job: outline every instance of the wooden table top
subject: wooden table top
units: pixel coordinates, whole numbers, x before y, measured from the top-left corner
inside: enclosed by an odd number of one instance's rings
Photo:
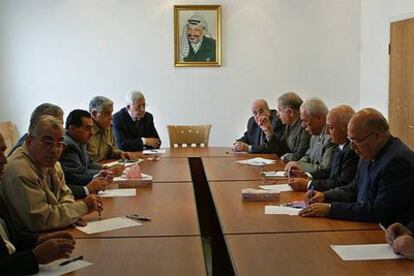
[[[141,171],[146,174],[153,176],[153,182],[192,182],[191,175],[188,160],[184,158],[162,158],[153,161],[147,160],[140,163]]]
[[[343,261],[330,247],[330,245],[372,244],[385,242],[383,231],[377,230],[371,230],[369,231],[351,231],[273,234],[235,235],[229,235],[225,236],[226,241],[232,258],[233,265],[237,275],[414,275],[414,262],[405,259],[393,260],[351,261]]]
[[[165,151],[167,151],[159,156],[162,158],[170,158],[172,157],[177,158],[200,157],[209,157],[207,156],[216,157],[228,157],[233,155],[232,150],[230,147],[188,147],[186,148],[166,148]]]
[[[76,238],[99,238],[114,237],[171,236],[195,236],[200,235],[200,232],[193,187],[191,183],[177,183],[173,185],[166,183],[153,183],[152,186],[137,188],[137,195],[133,197],[124,197],[102,198],[104,211],[102,213],[102,219],[106,219],[116,217],[134,214],[138,214],[153,219],[149,222],[144,222],[142,226],[132,227],[90,235],[88,235],[74,228],[69,229]],[[83,217],[87,221],[95,221],[99,218],[96,212]]]
[[[280,192],[280,201],[274,202],[251,202],[243,201],[241,197],[241,190],[244,188],[257,188],[262,185],[260,181],[234,181],[232,182],[210,182],[209,184],[215,206],[221,225],[224,234],[253,233],[277,233],[290,232],[323,231],[354,230],[379,229],[378,225],[374,223],[363,223],[322,218],[307,218],[298,216],[280,215],[265,215],[264,212],[265,205],[277,205],[299,200],[303,200],[304,192]]]
[[[76,241],[76,247],[72,256],[83,255],[85,261],[92,262],[93,265],[66,275],[168,275],[206,275],[203,251],[200,237],[164,237],[160,238],[135,238],[113,239],[84,239]]]
[[[275,155],[265,155],[257,155],[264,158],[276,160],[276,163],[274,164],[262,166],[254,166],[243,164],[237,163],[236,161],[253,158],[250,156],[241,156],[224,158],[216,157],[208,157],[202,159],[204,168],[208,181],[225,181],[256,180],[260,180],[261,178],[260,174],[262,170],[279,170],[279,171],[284,169],[284,165],[280,159],[277,159]]]

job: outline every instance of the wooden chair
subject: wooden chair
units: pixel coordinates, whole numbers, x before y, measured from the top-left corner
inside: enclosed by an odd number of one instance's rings
[[[18,134],[14,125],[11,121],[7,121],[5,122],[0,122],[0,133],[3,135],[7,149],[5,153],[7,155],[8,153],[17,142],[18,138]]]
[[[209,137],[211,125],[168,125],[167,127],[169,135],[170,143],[170,148],[181,147],[208,147]]]

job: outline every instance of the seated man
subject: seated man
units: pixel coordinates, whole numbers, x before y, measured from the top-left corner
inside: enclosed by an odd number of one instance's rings
[[[17,149],[10,159],[4,170],[3,182],[0,186],[0,194],[10,214],[11,222],[19,233],[47,231],[63,228],[79,221],[82,216],[101,209],[101,203],[96,196],[90,195],[81,201],[75,201],[69,189],[66,185],[63,172],[58,160],[63,148],[63,130],[61,122],[50,115],[46,115],[38,119],[29,130],[29,134],[23,146]]]
[[[380,112],[371,108],[365,108],[355,114],[348,125],[348,136],[352,147],[360,158],[356,178],[352,183],[324,192],[308,191],[306,198],[311,205],[300,212],[301,216],[326,216],[330,218],[348,220],[370,222],[381,222],[384,226],[397,221],[406,224],[414,218],[414,206],[412,202],[414,195],[414,153],[397,138],[391,136],[387,122]]]
[[[274,134],[269,121],[264,119],[262,128],[266,135],[266,147],[270,149],[272,153],[276,154],[284,161],[296,161],[304,156],[309,147],[310,138],[310,134],[302,128],[300,117],[300,107],[303,102],[301,98],[296,94],[292,92],[288,92],[278,98],[277,111],[277,115],[285,126],[282,136],[280,137]]]
[[[145,149],[150,149],[159,148],[161,144],[161,141],[154,125],[153,119],[153,115],[145,111],[146,103],[144,96],[140,91],[131,91],[126,97],[127,106],[123,108],[114,115],[113,120],[113,129],[117,146],[124,151],[141,151]]]
[[[101,165],[91,160],[87,153],[86,148],[88,142],[92,134],[93,121],[89,112],[77,109],[72,111],[68,116],[66,122],[66,129],[64,137],[64,143],[65,147],[60,157],[60,162],[65,175],[66,182],[72,185],[79,185],[84,186],[93,181],[101,182],[104,187],[108,184],[113,174],[111,171],[105,170],[101,170]],[[107,175],[110,179],[106,180]]]
[[[399,223],[395,223],[389,226],[386,231],[386,239],[388,243],[392,246],[394,253],[401,255],[409,259],[414,260],[414,237],[413,233],[414,229],[414,221],[413,221],[406,227]]]
[[[322,100],[318,98],[310,98],[303,103],[300,108],[300,117],[302,121],[302,126],[306,131],[312,135],[309,148],[305,155],[298,161],[290,161],[285,167],[285,171],[289,174],[294,168],[299,168],[311,174],[328,175],[330,170],[333,155],[337,148],[337,146],[331,142],[329,135],[326,132],[326,118],[328,111],[328,109]]]
[[[265,140],[266,142],[266,136],[264,132],[261,127],[263,121],[267,120],[273,134],[279,137],[283,134],[283,124],[277,116],[275,110],[270,110],[268,105],[266,101],[262,99],[254,101],[251,108],[253,116],[249,118],[247,125],[247,129],[243,136],[234,143],[233,147],[233,151],[240,152],[263,153],[271,153],[270,149],[266,147]]]
[[[41,236],[32,235],[20,236],[15,233],[14,230],[8,222],[7,211],[2,200],[0,198],[0,274],[11,275],[33,274],[39,272],[39,264],[45,264],[61,258],[68,258],[74,247],[75,241],[69,232],[58,232]],[[1,180],[4,166],[7,162],[4,152],[6,147],[2,134],[0,132],[0,180]]]
[[[296,191],[305,191],[309,188],[319,191],[324,191],[351,183],[355,177],[359,160],[358,156],[350,146],[350,143],[347,137],[347,126],[351,118],[355,112],[350,106],[342,105],[330,110],[326,118],[326,124],[328,133],[332,142],[339,146],[334,156],[330,171],[329,176],[319,175],[318,174],[308,177],[303,170],[297,169],[293,170],[291,174],[294,177],[289,180],[289,185]]]

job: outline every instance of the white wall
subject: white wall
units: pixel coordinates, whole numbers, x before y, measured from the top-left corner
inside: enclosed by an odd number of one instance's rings
[[[389,75],[389,63],[388,46],[390,38],[390,22],[396,21],[402,18],[414,17],[414,0],[361,0],[361,65],[360,106],[372,106],[379,109],[386,116],[388,116]]]
[[[1,0],[0,5],[0,121],[13,120],[22,133],[28,127],[28,119],[33,108],[42,102],[51,102],[62,106],[67,115],[74,108],[87,108],[88,101],[95,95],[106,95],[114,100],[116,110],[123,106],[125,93],[134,87],[143,91],[149,104],[148,110],[155,115],[155,122],[164,142],[168,146],[166,124],[187,124],[212,123],[211,146],[229,146],[243,132],[250,113],[250,103],[257,98],[266,98],[274,108],[276,98],[282,93],[292,90],[306,98],[310,96],[321,96],[329,106],[345,103],[359,107],[359,91],[360,0],[231,0],[216,1],[204,0],[179,1],[179,4],[221,4],[223,11],[222,25],[223,66],[219,68],[173,68],[173,6],[178,1],[158,0]]]

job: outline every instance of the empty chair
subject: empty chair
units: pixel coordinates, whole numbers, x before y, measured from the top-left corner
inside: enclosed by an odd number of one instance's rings
[[[2,134],[4,138],[7,149],[5,153],[7,155],[8,153],[16,143],[18,138],[18,135],[16,130],[12,122],[11,121],[7,121],[5,122],[0,122],[0,131]]]
[[[169,135],[170,143],[170,148],[179,147],[208,147],[209,136],[211,125],[168,125],[167,127]]]

